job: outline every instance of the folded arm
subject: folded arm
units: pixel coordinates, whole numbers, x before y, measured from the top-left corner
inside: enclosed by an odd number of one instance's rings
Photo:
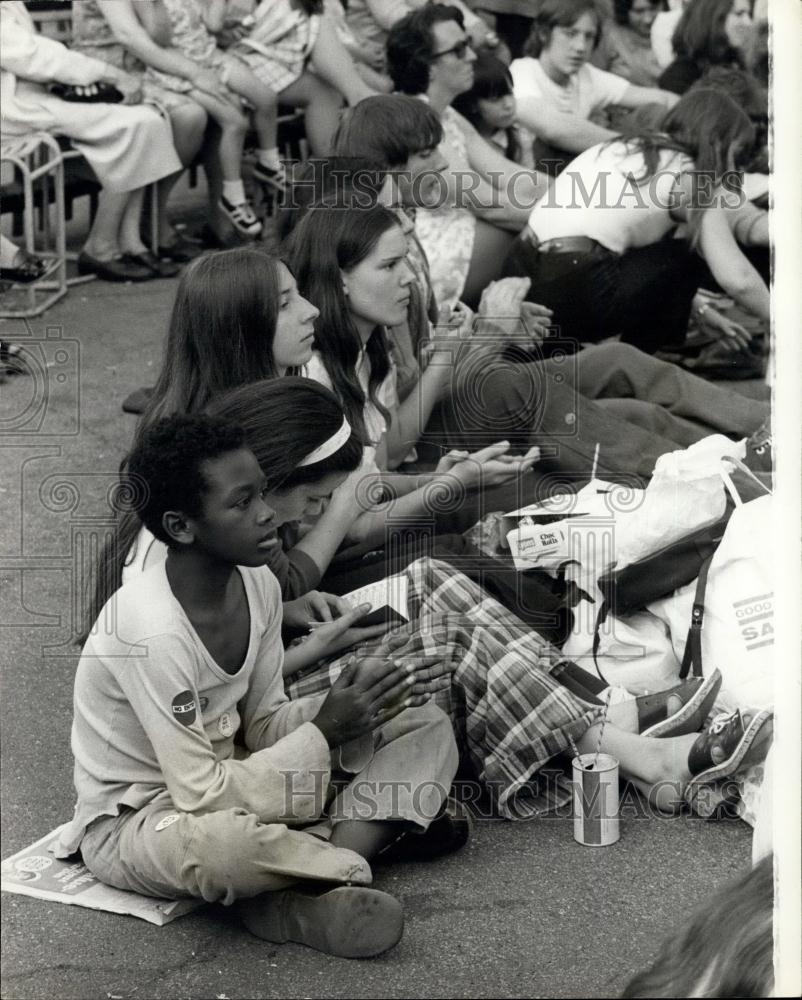
[[[44,84],[58,82],[72,85],[85,86],[100,82],[116,82],[123,74],[104,62],[71,50],[58,41],[48,38],[28,29],[4,11],[0,23],[0,67],[21,79]]]
[[[578,116],[557,111],[551,108],[542,99],[533,97],[518,98],[517,105],[519,121],[539,138],[565,151],[577,154],[595,145],[608,141],[616,136],[615,132]]]

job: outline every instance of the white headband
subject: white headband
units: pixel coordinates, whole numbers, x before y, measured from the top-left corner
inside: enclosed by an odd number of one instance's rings
[[[320,462],[334,454],[348,441],[352,433],[352,429],[347,419],[343,416],[343,421],[339,429],[328,439],[307,455],[298,463],[298,467],[308,466]]]

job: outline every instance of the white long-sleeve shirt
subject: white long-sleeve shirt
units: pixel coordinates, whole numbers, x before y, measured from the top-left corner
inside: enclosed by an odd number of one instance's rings
[[[200,814],[235,807],[246,809],[264,822],[306,823],[320,816],[330,775],[330,751],[325,737],[309,720],[317,713],[322,696],[288,701],[282,683],[281,596],[278,583],[267,568],[240,568],[250,610],[250,636],[246,658],[237,673],[229,674],[214,661],[170,589],[165,563],[159,563],[117,591],[100,614],[98,627],[85,644],[76,674],[72,742],[77,803],[75,817],[61,837],[62,854],[74,852],[91,820],[103,815],[115,815],[121,805],[139,809],[167,787],[177,810]],[[241,725],[250,757],[235,758],[234,736]]]
[[[3,118],[11,120],[28,120],[32,129],[36,127],[37,107],[44,95],[39,86],[34,88],[26,87],[26,83],[47,84],[55,81],[75,85],[87,85],[97,82],[109,71],[109,67],[101,61],[71,50],[61,43],[37,33],[31,15],[20,0],[4,0],[0,5],[0,112]]]

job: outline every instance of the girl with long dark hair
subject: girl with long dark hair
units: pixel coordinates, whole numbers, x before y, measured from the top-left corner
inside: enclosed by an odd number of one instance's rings
[[[622,138],[585,150],[555,182],[552,192],[534,207],[527,226],[507,258],[506,273],[531,277],[530,297],[552,308],[563,335],[581,342],[594,342],[619,333],[623,341],[650,353],[685,339],[692,301],[709,268],[721,288],[752,315],[769,322],[769,290],[740,249],[735,236],[743,199],[738,168],[748,157],[755,141],[755,129],[747,114],[727,95],[701,87],[686,95],[664,119],[660,131]],[[758,219],[738,234],[745,245],[768,240],[767,226]],[[686,239],[675,239],[678,227],[682,227]]]
[[[296,283],[285,264],[256,247],[248,246],[206,255],[193,261],[182,275],[172,312],[160,376],[136,431],[137,437],[158,418],[176,413],[192,413],[204,410],[214,397],[248,383],[297,373],[311,355],[316,309],[298,293]],[[285,556],[280,547],[274,551],[271,568],[281,584],[285,599],[294,598],[314,588],[359,512],[348,493],[339,490],[314,528]],[[139,523],[134,513],[122,509],[113,535],[100,557],[88,616],[96,615],[109,596],[121,585],[125,564],[148,565],[155,556],[147,542],[138,543]],[[311,427],[311,433],[321,433],[321,428]]]
[[[361,211],[322,207],[310,209],[290,236],[287,246],[288,256],[303,295],[316,303],[321,312],[316,322],[315,351],[304,371],[333,388],[354,425],[364,430],[375,465],[385,483],[398,497],[390,515],[394,521],[424,513],[433,487],[441,487],[444,493],[511,483],[536,461],[535,451],[520,459],[512,458],[504,441],[468,456],[466,452],[445,455],[425,484],[417,477],[387,475],[388,456],[403,456],[413,450],[450,376],[454,341],[433,343],[433,353],[419,382],[402,403],[398,402],[394,369],[390,360],[386,329],[405,321],[414,276],[406,262],[407,240],[398,216],[387,208],[377,206]]]
[[[182,276],[170,321],[161,373],[137,433],[162,416],[201,411],[222,393],[261,379],[276,379],[299,371],[310,358],[317,310],[300,294],[292,274],[281,261],[252,246],[207,255],[191,263]],[[278,546],[272,553],[271,569],[279,580],[285,599],[293,599],[317,587],[346,537],[367,551],[383,548],[387,539],[388,513],[396,517],[396,528],[402,528],[404,510],[420,511],[425,499],[439,505],[447,493],[456,506],[465,497],[463,480],[445,470],[436,483],[429,477],[412,502],[403,497],[388,509],[362,468],[349,485],[335,491],[318,521],[301,537],[289,529],[282,538],[286,553]],[[94,594],[88,614],[91,621],[128,571],[145,568],[164,555],[151,540],[139,535],[139,523],[133,512],[121,511],[114,533],[98,560]],[[326,587],[342,592],[385,575],[388,565],[403,566],[429,547],[429,535],[395,551],[395,560],[383,554],[368,565],[357,555],[361,573],[355,576],[353,561],[345,561]],[[565,619],[558,612],[561,596],[544,592],[533,613],[546,615],[545,631],[554,638],[565,633]],[[498,570],[498,589],[514,602],[518,593],[514,570],[484,559],[482,572],[490,576],[491,565]],[[439,536],[435,550],[445,556],[457,547],[459,555],[468,555],[468,547],[459,536]],[[515,466],[500,459],[490,463],[487,477],[510,477]],[[476,481],[481,457],[461,472],[466,481]],[[363,428],[360,410],[352,406],[353,426],[360,441]],[[418,486],[411,477],[399,477],[403,485]],[[479,515],[464,513],[465,527]],[[315,418],[299,408],[301,422]]]
[[[744,69],[745,55],[752,38],[751,0],[692,0],[685,8],[674,32],[672,40],[675,59],[662,73],[659,83],[660,87],[678,94],[683,94],[713,66]]]

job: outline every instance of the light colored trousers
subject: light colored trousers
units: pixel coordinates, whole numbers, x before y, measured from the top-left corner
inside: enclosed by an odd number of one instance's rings
[[[347,819],[407,821],[425,829],[444,803],[458,766],[458,752],[450,720],[439,708],[430,704],[406,710],[375,731],[374,751],[369,762],[342,787],[314,828],[294,829],[284,821],[265,823],[245,810],[236,808],[197,815],[177,811],[166,789],[141,810],[123,809],[120,815],[97,819],[88,829],[80,845],[84,863],[100,881],[118,888],[164,898],[193,897],[230,904],[235,900],[286,887],[302,879],[368,884],[373,880],[367,860],[352,851],[332,846],[327,840],[334,824]]]

